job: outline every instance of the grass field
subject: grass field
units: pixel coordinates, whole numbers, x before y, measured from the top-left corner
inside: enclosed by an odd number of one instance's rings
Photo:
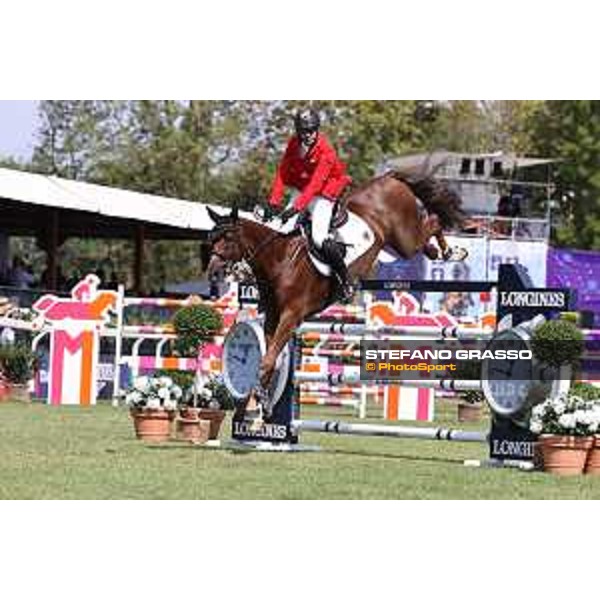
[[[30,404],[0,403],[0,498],[7,499],[495,499],[600,499],[600,477],[557,478],[540,473],[527,473],[504,469],[472,469],[463,467],[462,460],[487,456],[484,445],[310,434],[303,435],[303,443],[320,445],[324,452],[296,454],[238,453],[226,450],[212,450],[176,442],[155,446],[145,445],[134,438],[132,425],[127,410],[103,406],[86,409],[75,407],[52,408],[36,403]],[[304,412],[304,417],[350,418],[337,410],[327,413],[321,410]],[[451,406],[446,406],[436,424],[453,427]],[[228,425],[222,435],[227,437]]]

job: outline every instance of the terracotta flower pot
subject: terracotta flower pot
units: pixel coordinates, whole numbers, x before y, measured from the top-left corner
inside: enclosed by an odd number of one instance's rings
[[[200,409],[192,407],[184,407],[180,409],[180,416],[182,419],[195,420],[199,420],[199,413]]]
[[[594,437],[588,437],[562,436],[556,435],[541,435],[538,443],[540,446],[544,471],[560,475],[578,475],[583,473],[586,463],[588,453],[594,442]]]
[[[594,443],[588,454],[587,461],[585,469],[586,474],[596,475],[600,475],[600,436],[596,435],[594,438]]]
[[[482,413],[482,405],[478,403],[477,404],[467,403],[458,403],[458,422],[477,422],[481,419]]]
[[[207,442],[209,438],[210,428],[210,422],[205,420],[195,419],[186,419],[180,417],[177,421],[177,436],[180,440],[198,444],[203,444]]]
[[[175,414],[173,411],[140,409],[132,409],[131,413],[137,438],[144,441],[156,443],[165,442],[169,440],[171,436],[171,427]]]
[[[9,396],[10,396],[12,400],[25,403],[31,403],[31,394],[29,388],[27,384],[10,384]]]
[[[216,409],[199,409],[199,419],[210,421],[210,429],[209,440],[216,440],[219,438],[219,434],[221,426],[226,414],[225,411]]]
[[[10,388],[9,384],[1,379],[0,380],[0,402],[4,402],[9,400],[10,394]]]

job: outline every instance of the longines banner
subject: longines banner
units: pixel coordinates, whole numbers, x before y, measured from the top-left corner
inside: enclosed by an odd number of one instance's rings
[[[446,263],[442,261],[419,260],[415,261],[401,261],[381,266],[379,277],[383,279],[412,279],[442,281],[497,281],[499,264],[520,264],[526,268],[534,286],[542,288],[546,286],[546,265],[548,249],[546,242],[534,242],[490,239],[456,236],[448,236],[448,245],[464,247],[470,254],[463,263]],[[458,317],[477,317],[489,310],[493,299],[479,293],[453,293],[449,294],[443,293],[427,293],[422,295],[423,309],[429,312],[447,311]]]

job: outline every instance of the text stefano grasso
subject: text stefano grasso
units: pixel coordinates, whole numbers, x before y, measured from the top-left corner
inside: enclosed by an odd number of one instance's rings
[[[452,350],[427,350],[429,349],[418,350],[366,349],[365,352],[365,359],[377,361],[380,360],[453,360],[533,360],[533,353],[529,350],[505,350],[501,349],[493,350],[475,350],[471,349],[467,350],[462,349]]]

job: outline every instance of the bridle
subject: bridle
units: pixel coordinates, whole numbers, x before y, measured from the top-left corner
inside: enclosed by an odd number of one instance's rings
[[[237,242],[241,247],[242,255],[239,260],[228,259],[219,252],[214,249],[214,245],[228,234],[236,231],[238,225],[228,225],[217,227],[209,236],[209,241],[211,245],[211,256],[215,256],[225,263],[236,263],[244,261],[251,265],[263,250],[274,241],[282,235],[275,230],[253,249],[248,247],[240,236]]]

